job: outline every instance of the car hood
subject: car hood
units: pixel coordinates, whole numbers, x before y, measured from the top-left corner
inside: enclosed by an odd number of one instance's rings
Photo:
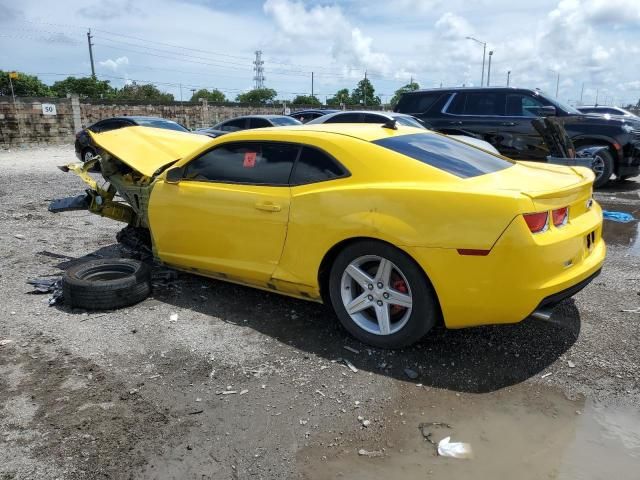
[[[625,124],[629,124],[634,128],[640,128],[640,121],[631,118],[620,116],[607,116],[600,114],[593,114],[589,114],[573,115],[561,117],[565,124],[574,124],[583,123],[591,125],[614,126],[621,126]]]
[[[111,155],[115,157],[133,169],[148,177],[153,177],[165,167],[185,157],[210,142],[211,138],[204,135],[156,128],[137,126],[132,126],[98,134],[90,132],[91,137],[96,145]]]

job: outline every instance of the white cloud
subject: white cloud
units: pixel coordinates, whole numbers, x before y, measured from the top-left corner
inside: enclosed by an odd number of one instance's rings
[[[99,61],[98,64],[103,67],[110,70],[115,72],[119,71],[121,67],[129,65],[129,60],[127,56],[123,56],[115,59],[108,59],[104,61]]]
[[[358,28],[353,26],[345,17],[340,7],[334,6],[315,6],[308,8],[301,2],[293,0],[267,0],[264,4],[263,9],[268,15],[272,16],[280,33],[295,43],[299,47],[304,44],[318,46],[331,41],[330,51],[334,60],[344,65],[347,69],[358,68],[386,74],[390,71],[391,61],[386,54],[375,50],[372,45],[373,39],[367,36]]]

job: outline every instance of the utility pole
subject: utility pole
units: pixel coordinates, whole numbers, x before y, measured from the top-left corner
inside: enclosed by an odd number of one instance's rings
[[[311,97],[314,98],[314,72],[311,72]]]
[[[595,106],[598,106],[598,99],[599,89],[596,89],[596,93]]]
[[[93,45],[91,41],[92,39],[93,38],[89,29],[87,33],[87,37],[89,50],[90,60],[91,65],[92,77],[94,79],[96,78],[94,62],[92,48]]]
[[[581,92],[580,99],[580,105],[584,104],[583,103],[584,86],[584,82],[582,82]]]
[[[264,62],[261,58],[262,54],[262,50],[256,50],[255,53],[254,67],[253,69],[255,73],[254,79],[255,83],[255,89],[264,89],[264,83],[265,79],[264,74],[264,66],[263,68]]]
[[[363,105],[366,107],[367,94],[366,89],[367,91],[367,71],[365,70],[364,76],[363,93],[364,97],[363,101]]]
[[[489,52],[488,72],[487,75],[487,86],[490,86],[490,81],[491,67],[492,57],[494,52],[493,50]]]
[[[507,75],[507,88],[510,84],[510,78],[511,72],[512,71],[508,70]]]
[[[558,71],[557,75],[556,90],[556,99],[558,98],[559,92],[559,86],[560,74]]]

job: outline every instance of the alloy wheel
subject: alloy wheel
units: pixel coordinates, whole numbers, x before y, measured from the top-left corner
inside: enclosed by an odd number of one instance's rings
[[[406,277],[403,273],[394,263],[387,259],[376,255],[366,255],[355,259],[347,266],[342,275],[341,282],[341,295],[343,304],[347,313],[358,326],[367,332],[378,335],[391,335],[398,332],[405,326],[411,315],[413,302],[411,289]]]

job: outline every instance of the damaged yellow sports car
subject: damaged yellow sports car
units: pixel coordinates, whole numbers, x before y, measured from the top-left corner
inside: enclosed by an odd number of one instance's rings
[[[90,162],[65,167],[80,175],[91,187],[81,202],[89,211],[150,230],[154,257],[170,267],[296,297],[331,304],[342,324],[354,337],[374,346],[394,348],[415,343],[439,321],[449,328],[517,322],[532,315],[544,318],[555,304],[586,286],[600,271],[607,250],[602,239],[602,209],[592,198],[593,173],[587,168],[515,162],[433,132],[390,124],[316,125],[247,130],[212,139],[203,136],[137,126],[91,135],[101,154]],[[100,188],[88,172],[98,164],[109,188]]]

